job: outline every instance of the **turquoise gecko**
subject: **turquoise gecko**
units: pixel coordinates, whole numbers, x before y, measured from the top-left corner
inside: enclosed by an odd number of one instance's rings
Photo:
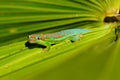
[[[47,47],[46,48],[48,51],[53,43],[54,44],[55,44],[65,40],[68,39],[72,41],[76,41],[81,40],[79,39],[83,36],[81,35],[89,32],[91,32],[91,30],[81,29],[69,29],[67,30],[63,30],[58,32],[46,34],[35,34],[29,35],[29,37],[28,41],[30,44],[34,43],[39,44]]]

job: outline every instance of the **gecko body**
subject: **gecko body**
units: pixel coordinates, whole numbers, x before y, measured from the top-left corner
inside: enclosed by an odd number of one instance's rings
[[[66,30],[63,30],[58,32],[46,34],[35,34],[29,35],[29,37],[28,42],[32,44],[33,43],[35,43],[48,47],[45,49],[49,50],[51,46],[51,44],[56,44],[61,42],[67,39],[71,40],[72,41],[76,41],[80,40],[80,39],[83,33],[84,34],[90,32],[91,32],[91,30],[81,29],[70,29]]]

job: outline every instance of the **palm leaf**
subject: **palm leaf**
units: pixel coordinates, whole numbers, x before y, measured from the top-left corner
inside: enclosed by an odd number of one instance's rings
[[[1,0],[0,3],[0,43],[1,41],[0,48],[0,80],[40,80],[38,79],[45,80],[100,80],[120,80],[119,73],[119,57],[120,49],[119,51],[120,43],[119,39],[118,42],[114,42],[115,34],[114,36],[114,31],[111,31],[111,27],[115,25],[111,23],[105,25],[103,21],[106,16],[114,16],[119,10],[119,0],[63,0],[65,1],[57,0],[5,0]],[[89,29],[93,31],[92,32],[84,35],[82,40],[74,43],[72,43],[68,40],[52,46],[49,52],[43,52],[42,48],[38,48],[33,46],[34,48],[30,49],[24,46],[27,40],[27,36],[34,33],[49,33],[72,28],[76,28]]]

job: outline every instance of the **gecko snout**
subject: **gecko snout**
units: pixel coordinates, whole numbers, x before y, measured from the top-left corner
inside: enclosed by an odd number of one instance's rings
[[[29,43],[35,43],[36,40],[34,35],[29,35],[28,40]]]

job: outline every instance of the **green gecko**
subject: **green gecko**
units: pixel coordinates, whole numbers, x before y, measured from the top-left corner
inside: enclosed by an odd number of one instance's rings
[[[34,43],[39,44],[47,47],[46,48],[47,51],[51,49],[50,48],[52,44],[56,44],[61,42],[67,39],[71,40],[72,41],[76,41],[81,40],[79,39],[83,36],[81,35],[89,32],[91,32],[91,30],[81,29],[66,29],[68,30],[63,30],[58,32],[46,34],[35,34],[29,35],[29,37],[28,41],[31,45],[32,44]]]

